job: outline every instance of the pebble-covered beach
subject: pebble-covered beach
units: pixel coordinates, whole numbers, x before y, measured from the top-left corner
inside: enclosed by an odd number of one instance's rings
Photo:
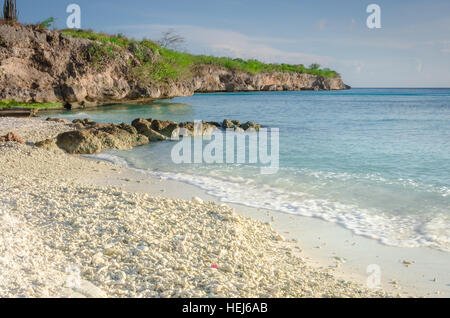
[[[27,144],[9,142],[0,144],[0,297],[382,297],[390,296],[382,291],[371,291],[358,284],[336,279],[325,269],[312,268],[305,263],[294,243],[288,242],[266,224],[242,217],[228,206],[200,200],[185,201],[151,196],[147,194],[127,192],[117,187],[90,185],[85,181],[124,172],[125,168],[75,155],[69,155],[60,150],[45,150],[34,147],[33,143],[46,139],[73,128],[70,124],[50,122],[39,119],[22,119],[0,118],[0,136],[12,132],[22,137]]]

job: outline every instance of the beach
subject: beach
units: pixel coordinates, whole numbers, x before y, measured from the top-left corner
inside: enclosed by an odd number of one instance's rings
[[[23,145],[9,142],[1,145],[0,160],[1,254],[0,297],[385,297],[391,295],[380,289],[369,290],[361,284],[336,278],[331,269],[308,265],[296,241],[292,241],[273,230],[269,222],[263,223],[236,213],[234,209],[224,204],[205,201],[199,198],[189,201],[136,191],[128,191],[124,185],[105,184],[105,178],[130,183],[128,169],[102,161],[66,154],[59,150],[45,150],[34,147],[33,143],[71,129],[71,125],[45,122],[41,119],[0,119],[1,135],[13,131],[28,143]],[[146,188],[156,191],[157,185],[143,179],[134,182],[143,182]]]

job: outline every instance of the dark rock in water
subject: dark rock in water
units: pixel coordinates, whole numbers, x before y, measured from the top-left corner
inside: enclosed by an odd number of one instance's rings
[[[152,129],[152,122],[148,120],[140,118],[137,118],[139,119],[135,119],[132,123],[132,126],[136,129],[138,133],[148,137],[149,141],[151,142],[158,141],[162,141],[167,139],[169,138]]]
[[[138,134],[138,132],[136,128],[131,125],[129,125],[125,123],[122,123],[119,125],[120,129],[124,130],[131,134]]]
[[[172,136],[172,132],[176,129],[178,128],[178,124],[172,121],[167,121],[153,120],[151,124],[151,128],[157,132],[169,138]]]
[[[222,128],[225,129],[230,129],[235,128],[235,124],[231,121],[227,119],[225,119],[222,124]]]
[[[230,121],[230,120],[225,119],[222,124],[222,128],[225,129],[234,129],[234,130],[239,132],[243,131],[252,130],[258,131],[261,129],[261,125],[253,122],[249,121],[243,124],[239,123],[241,122],[237,120]]]
[[[219,128],[221,127],[221,124],[218,122],[205,122],[208,124],[216,127]]]
[[[240,129],[241,128],[246,131],[250,129],[252,129],[256,131],[259,131],[261,129],[261,125],[250,121],[244,124],[240,125]]]
[[[215,123],[212,124],[208,122],[207,122],[202,121],[202,131],[197,131],[193,128],[195,128],[195,123],[193,122],[188,122],[180,123],[178,127],[186,129],[190,132],[192,136],[210,136],[214,130],[217,130],[218,128],[215,124]]]
[[[12,132],[11,132],[6,135],[1,137],[0,138],[0,142],[16,142],[22,144],[26,143],[25,142],[21,137]]]
[[[149,129],[151,129],[151,122],[147,120],[142,118],[139,118],[132,121],[131,125],[137,129],[138,133],[143,134]]]
[[[66,132],[58,135],[56,142],[57,146],[70,153],[77,154],[93,154],[98,153],[105,149],[109,149],[130,150],[135,147],[146,144],[150,142],[169,140],[177,129],[186,129],[193,136],[209,136],[222,125],[216,122],[202,122],[202,131],[195,131],[195,122],[188,122],[178,123],[171,121],[166,121],[140,118],[133,120],[131,125],[123,123],[119,125],[98,123],[88,119],[76,119],[73,122],[79,130]],[[242,124],[238,121],[223,120],[222,128],[231,128],[238,132],[242,132],[248,130],[259,130],[262,126],[253,122],[249,122]],[[52,145],[52,140],[48,140],[35,144],[38,147],[51,149]],[[184,131],[180,130],[178,135],[185,135]]]

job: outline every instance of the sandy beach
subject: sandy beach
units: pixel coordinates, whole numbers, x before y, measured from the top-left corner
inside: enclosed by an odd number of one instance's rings
[[[287,239],[273,229],[270,222],[262,222],[240,215],[230,206],[195,198],[189,201],[176,198],[164,198],[157,182],[146,180],[134,180],[137,185],[145,186],[148,191],[131,191],[124,186],[132,181],[128,176],[136,172],[102,161],[66,154],[59,150],[45,150],[34,147],[33,143],[43,139],[55,137],[58,133],[72,129],[71,125],[46,122],[41,119],[0,119],[0,135],[12,131],[24,138],[26,144],[2,143],[0,154],[0,234],[0,297],[385,297],[391,295],[381,289],[369,290],[361,284],[336,278],[331,268],[312,266],[306,261],[296,240]],[[122,180],[122,184],[108,183],[107,179]]]

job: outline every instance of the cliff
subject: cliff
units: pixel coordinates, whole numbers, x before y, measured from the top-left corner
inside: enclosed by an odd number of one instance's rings
[[[252,73],[207,63],[190,65],[188,69],[175,70],[170,60],[164,60],[152,44],[144,45],[139,42],[126,42],[126,45],[120,45],[119,38],[101,42],[83,38],[71,37],[57,31],[42,30],[35,27],[16,25],[0,25],[0,100],[16,100],[22,102],[62,102],[67,106],[86,106],[131,100],[141,100],[191,95],[196,92],[290,90],[336,90],[350,88],[344,84],[339,76],[324,76],[294,72],[266,72]]]

